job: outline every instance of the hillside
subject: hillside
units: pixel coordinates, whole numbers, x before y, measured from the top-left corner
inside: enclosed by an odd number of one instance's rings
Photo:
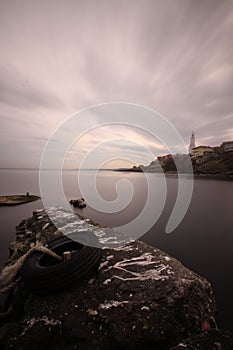
[[[192,165],[194,174],[220,175],[227,176],[233,176],[233,151],[229,152],[223,152],[219,151],[212,154],[207,154],[201,157],[191,158]],[[190,159],[189,155],[176,154],[178,155],[169,155],[160,157],[146,166],[142,165],[136,166],[126,170],[136,172],[153,172],[176,173],[177,171],[176,165],[177,163],[181,173],[191,173],[192,169],[190,169]]]

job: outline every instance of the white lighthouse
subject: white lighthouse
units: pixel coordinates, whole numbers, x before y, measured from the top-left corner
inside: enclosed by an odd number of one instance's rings
[[[195,142],[195,134],[193,131],[192,134],[190,138],[189,153],[190,155],[192,152],[193,148],[195,148],[196,147]]]

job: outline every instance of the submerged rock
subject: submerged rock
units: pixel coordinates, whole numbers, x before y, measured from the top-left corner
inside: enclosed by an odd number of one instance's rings
[[[73,199],[69,201],[70,203],[71,204],[75,207],[82,208],[86,207],[86,204],[84,199],[82,198],[78,199]]]
[[[185,349],[199,349],[190,345],[190,340],[192,336],[202,337],[203,324],[213,324],[215,309],[215,303],[213,293],[209,282],[183,266],[179,261],[169,256],[160,250],[149,246],[139,241],[135,241],[123,247],[102,250],[102,261],[97,272],[92,272],[71,288],[54,295],[40,297],[28,293],[24,307],[20,309],[22,313],[14,314],[0,330],[0,340],[2,349],[47,349],[83,349],[87,350],[132,349],[170,349],[179,350],[183,344]],[[44,212],[36,212],[33,217],[20,226],[25,228],[25,243],[32,242],[40,231],[42,241],[48,241],[57,236],[57,231]],[[216,340],[220,345],[224,343],[223,337]],[[22,285],[20,293],[26,292]],[[203,346],[200,349],[211,349]],[[19,243],[22,244],[22,236]],[[186,343],[183,339],[189,339]],[[229,349],[222,347],[218,349]]]

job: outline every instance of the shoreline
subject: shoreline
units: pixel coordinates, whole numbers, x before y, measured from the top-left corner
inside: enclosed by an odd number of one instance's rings
[[[233,175],[227,175],[219,174],[213,175],[215,174],[195,174],[194,172],[193,176],[194,178],[199,179],[211,179],[225,181],[233,181]],[[165,175],[174,175],[178,176],[178,174],[174,172],[166,172]],[[180,174],[181,175],[188,175],[190,174],[184,173]]]
[[[211,179],[227,181],[233,181],[233,175],[217,174],[200,174],[192,173],[194,174],[184,173],[179,174],[180,175],[192,175],[195,177],[193,178]],[[160,174],[164,174],[169,176],[174,175],[178,176],[178,172],[172,172],[174,171],[168,172],[159,172],[143,170],[124,169],[117,169],[113,171],[119,172],[123,172],[142,173],[147,173]]]

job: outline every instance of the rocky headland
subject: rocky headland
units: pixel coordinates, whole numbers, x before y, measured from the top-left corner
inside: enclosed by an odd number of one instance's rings
[[[180,170],[183,174],[187,174],[192,173],[197,177],[208,178],[213,178],[225,180],[233,180],[233,152],[222,152],[221,149],[210,154],[206,154],[203,156],[195,158],[191,158],[191,163],[192,167],[190,170],[190,159],[189,155],[181,154],[173,155],[169,155],[161,157],[147,165],[142,165],[134,166],[131,168],[126,168],[118,169],[118,171],[141,172],[163,173],[168,174],[177,174],[176,164],[178,164]]]
[[[135,241],[122,247],[102,249],[102,257],[98,270],[90,273],[79,282],[61,292],[52,295],[42,296],[30,294],[21,281],[5,300],[2,292],[2,306],[0,324],[0,348],[5,350],[12,349],[62,349],[105,350],[114,349],[177,350],[181,349],[196,350],[200,349],[205,350],[232,350],[232,341],[229,334],[218,330],[215,320],[216,307],[213,292],[209,282],[188,269],[182,263],[160,250],[147,245],[139,241]],[[10,244],[10,255],[7,265],[11,265],[34,244],[39,241],[43,243],[50,242],[63,235],[52,223],[44,210],[34,212],[32,217],[21,222],[16,229],[16,240]],[[91,228],[95,232],[95,225]]]

